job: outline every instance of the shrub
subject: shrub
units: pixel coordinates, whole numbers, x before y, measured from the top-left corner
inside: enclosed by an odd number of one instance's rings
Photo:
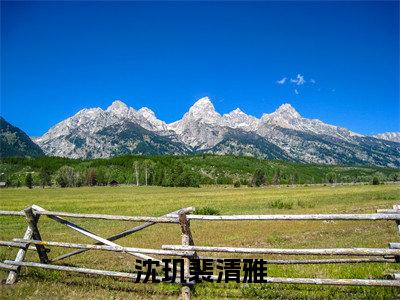
[[[241,185],[240,181],[235,181],[234,183],[234,187],[237,188],[239,188]]]
[[[94,186],[97,185],[97,176],[96,169],[92,168],[90,168],[86,171],[85,182],[86,180],[86,185],[90,186]]]
[[[392,175],[392,180],[395,181],[399,181],[400,179],[400,173],[395,173],[393,174]]]
[[[374,176],[372,180],[372,185],[379,185],[380,183],[379,177],[378,176]]]
[[[378,185],[388,180],[387,176],[381,172],[377,171],[379,172],[375,172],[372,177],[372,184],[374,185]]]
[[[233,182],[232,178],[229,177],[224,175],[218,175],[218,177],[216,179],[216,183],[219,184],[224,185],[228,184],[232,184]]]
[[[83,186],[85,181],[85,177],[84,174],[78,171],[75,172],[74,185],[75,187],[79,187]]]
[[[104,186],[108,184],[109,180],[109,171],[107,167],[104,167],[102,166],[96,169],[96,180],[98,185],[102,185]]]
[[[61,187],[73,187],[75,186],[76,176],[75,172],[73,168],[69,166],[62,166],[57,172],[56,176],[56,180],[57,184]]]
[[[293,202],[284,202],[280,200],[276,200],[268,204],[269,209],[270,208],[285,209],[292,209],[293,207]]]
[[[196,174],[187,170],[185,170],[178,176],[177,177],[174,182],[174,186],[179,187],[199,187],[200,185],[199,180]]]
[[[202,207],[200,208],[195,210],[194,213],[194,214],[201,215],[220,215],[220,211],[218,209],[210,207]]]
[[[335,182],[336,178],[336,174],[334,172],[330,172],[326,174],[326,181],[331,184]]]
[[[243,177],[240,181],[241,185],[249,186],[252,184],[250,184],[248,179],[244,178]]]
[[[263,170],[259,169],[257,169],[253,175],[252,180],[252,185],[258,187],[265,184],[266,183],[266,179],[265,172]]]

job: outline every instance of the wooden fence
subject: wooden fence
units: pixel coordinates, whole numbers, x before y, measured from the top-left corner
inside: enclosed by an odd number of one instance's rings
[[[21,211],[0,211],[0,216],[13,216],[25,218],[28,224],[26,231],[22,239],[16,238],[11,241],[0,241],[0,246],[19,248],[16,257],[12,260],[6,260],[0,263],[0,268],[10,270],[5,284],[13,284],[17,279],[21,267],[30,267],[132,279],[137,280],[137,274],[130,273],[66,266],[55,263],[66,258],[91,250],[121,252],[131,255],[137,259],[160,261],[152,255],[164,257],[178,257],[183,258],[186,283],[182,283],[182,299],[190,299],[190,288],[194,283],[189,281],[189,258],[198,257],[198,252],[213,253],[262,254],[304,255],[321,256],[351,256],[352,258],[308,259],[296,259],[267,260],[267,264],[301,264],[380,263],[400,263],[400,243],[393,242],[388,244],[388,248],[338,248],[316,249],[293,249],[218,247],[195,246],[190,227],[190,221],[240,221],[247,220],[268,221],[285,220],[289,221],[306,220],[387,220],[395,222],[400,233],[400,205],[396,205],[391,209],[378,210],[377,213],[365,214],[319,214],[297,215],[237,215],[227,216],[193,215],[194,208],[190,207],[181,209],[159,217],[135,216],[124,216],[97,214],[88,214],[48,211],[37,205],[33,205]],[[163,245],[161,249],[150,249],[120,246],[115,241],[158,223],[164,223],[179,224],[181,229],[181,245]],[[392,275],[392,279],[338,279],[316,278],[298,278],[266,277],[268,283],[296,284],[331,285],[375,286],[400,287],[400,272]],[[43,241],[38,226],[39,218],[43,215],[79,233],[94,240],[96,244],[84,244],[50,241]],[[123,221],[145,222],[145,223],[106,238],[97,235],[62,217]],[[72,248],[76,250],[51,259],[48,258],[49,246]],[[27,250],[35,250],[38,254],[40,262],[29,262],[24,260]],[[359,256],[362,258],[353,258],[353,256]],[[210,276],[215,280],[217,276]]]

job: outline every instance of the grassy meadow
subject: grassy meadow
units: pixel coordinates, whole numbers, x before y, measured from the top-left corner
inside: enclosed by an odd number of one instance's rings
[[[371,213],[380,208],[390,208],[400,200],[400,186],[395,184],[384,185],[267,187],[263,188],[208,186],[197,188],[136,187],[130,186],[108,187],[54,188],[35,188],[31,190],[24,188],[0,190],[0,210],[20,210],[32,204],[37,204],[49,210],[88,213],[158,216],[187,206],[216,208],[222,214],[273,214],[330,213]],[[211,222],[191,221],[191,227],[196,245],[291,248],[378,247],[387,247],[387,243],[400,241],[393,221],[273,221]],[[12,286],[0,285],[0,299],[177,299],[180,289],[178,285],[164,284],[135,284],[124,280],[29,268],[23,268],[18,282]],[[294,299],[301,298],[319,299],[323,298],[346,299],[394,299],[400,294],[400,289],[381,287],[348,287],[268,284],[203,284],[197,284],[193,292],[193,299],[238,298]],[[272,265],[268,267],[269,276],[280,277],[359,278],[383,279],[393,272],[400,272],[400,266],[387,263],[324,265]],[[180,227],[175,224],[157,224],[118,241],[121,245],[134,247],[159,248],[164,244],[180,244]],[[76,266],[121,271],[132,271],[134,267],[134,257],[125,254],[97,251],[91,251],[66,259],[62,263]],[[43,240],[94,243],[91,240],[43,216],[39,223]],[[104,237],[109,236],[138,224],[131,222],[73,219],[74,222]],[[0,217],[0,240],[7,240],[22,236],[27,225],[23,219],[16,217]],[[17,250],[2,247],[0,251],[0,259],[14,259]],[[53,247],[49,254],[51,258],[71,250]],[[34,251],[29,251],[26,259],[38,261]],[[263,256],[277,259],[285,256]],[[3,279],[8,274],[0,270]],[[261,258],[255,254],[248,258]]]

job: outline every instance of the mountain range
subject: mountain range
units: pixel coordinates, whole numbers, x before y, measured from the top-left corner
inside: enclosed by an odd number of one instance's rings
[[[303,118],[290,104],[283,104],[275,111],[258,118],[246,114],[238,108],[227,114],[218,114],[208,96],[197,101],[180,120],[169,124],[157,118],[153,111],[145,107],[135,110],[117,99],[106,109],[97,108],[83,109],[73,116],[53,126],[43,136],[33,139],[47,155],[75,158],[101,158],[124,154],[136,154],[151,155],[205,153],[245,155],[309,163],[373,165],[395,167],[400,167],[400,152],[399,133],[386,133],[380,136],[368,136],[359,134],[342,127],[326,124],[319,120]]]
[[[20,129],[12,125],[4,119],[5,118],[0,117],[0,157],[18,156],[27,157],[44,156],[44,153],[40,147],[31,140],[27,134]]]

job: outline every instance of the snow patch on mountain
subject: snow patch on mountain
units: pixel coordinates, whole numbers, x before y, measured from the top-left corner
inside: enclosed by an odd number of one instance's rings
[[[106,110],[106,111],[114,114],[117,116],[124,117],[132,113],[132,114],[136,112],[133,108],[129,108],[126,104],[119,100],[115,100]]]
[[[239,107],[229,113],[223,115],[222,118],[223,119],[222,124],[229,127],[242,129],[248,131],[254,131],[256,130],[260,120],[253,116],[248,115],[241,111]]]
[[[215,111],[214,106],[208,97],[203,97],[197,101],[192,105],[187,113],[185,113],[181,120],[168,124],[168,129],[175,131],[178,135],[182,134],[185,130],[190,129],[190,125],[198,122],[208,124],[219,124],[221,121],[221,115]]]
[[[167,125],[165,122],[158,119],[155,114],[152,110],[146,107],[143,107],[138,110],[138,114],[142,116],[151,126],[146,128],[146,126],[144,126],[146,129],[159,131],[160,132],[168,131]]]
[[[400,143],[400,132],[387,132],[379,134],[372,136],[379,139],[381,139],[389,141],[396,142]]]

